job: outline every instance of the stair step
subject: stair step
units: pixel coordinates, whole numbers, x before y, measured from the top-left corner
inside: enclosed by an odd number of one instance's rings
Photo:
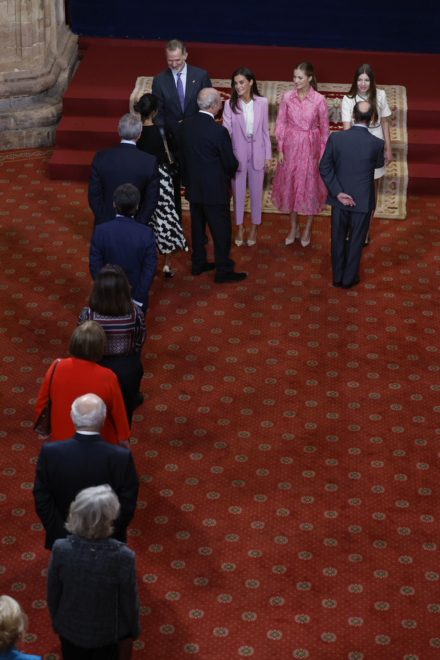
[[[440,190],[440,164],[434,164],[418,163],[408,162],[408,169],[409,178],[408,187],[408,195],[413,194],[417,194],[438,195]]]
[[[440,163],[440,130],[426,129],[408,129],[408,162],[429,164],[434,163]],[[439,114],[439,124],[440,122],[440,112]]]
[[[408,111],[407,115],[408,129],[416,129],[420,128],[427,129],[437,129],[440,124],[440,101],[437,99],[414,99],[410,97],[408,100]]]
[[[94,150],[95,151],[115,146],[120,142],[118,131],[119,117],[114,117],[76,116],[64,115],[57,129],[56,136],[56,145],[62,149]]]
[[[63,149],[57,147],[53,155],[49,164],[49,175],[51,179],[71,181],[88,181],[92,161],[95,154],[95,150]]]
[[[84,85],[70,85],[63,98],[63,115],[78,116],[109,117],[120,117],[129,111],[129,99],[132,92],[132,87],[121,88],[101,87],[94,88]]]

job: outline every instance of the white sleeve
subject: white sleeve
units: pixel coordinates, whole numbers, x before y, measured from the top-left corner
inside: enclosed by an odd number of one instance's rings
[[[355,99],[351,99],[344,95],[341,106],[342,118],[342,122],[352,122],[352,116],[353,110],[355,103]]]
[[[385,90],[379,90],[378,88],[377,93],[380,118],[390,116],[392,113],[390,109],[388,104]]]

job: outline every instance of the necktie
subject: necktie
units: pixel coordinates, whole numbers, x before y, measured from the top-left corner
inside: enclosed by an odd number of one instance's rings
[[[177,81],[177,91],[180,103],[182,110],[183,113],[184,111],[184,103],[185,99],[184,95],[183,84],[181,80],[181,73],[177,73],[178,80]]]

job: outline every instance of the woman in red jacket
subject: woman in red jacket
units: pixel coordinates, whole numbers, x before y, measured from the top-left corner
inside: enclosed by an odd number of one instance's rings
[[[129,448],[130,429],[121,392],[116,375],[109,369],[100,366],[96,363],[102,358],[106,339],[105,332],[99,324],[93,321],[87,321],[75,329],[71,337],[69,349],[70,357],[53,362],[45,376],[36,403],[36,414],[38,418],[48,400],[50,379],[54,371],[50,387],[51,409],[51,440],[56,441],[71,438],[75,432],[70,414],[72,402],[80,396],[90,393],[96,394],[103,400],[107,408],[107,416],[100,434],[105,441]]]

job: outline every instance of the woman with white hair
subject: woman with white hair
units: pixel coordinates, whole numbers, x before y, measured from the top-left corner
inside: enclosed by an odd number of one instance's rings
[[[48,568],[47,599],[53,628],[60,638],[63,660],[116,660],[130,656],[132,641],[140,636],[139,607],[136,579],[135,553],[124,544],[109,537],[113,530],[113,521],[118,517],[120,508],[118,498],[108,484],[82,490],[71,505],[66,527],[70,534],[67,539],[56,540]]]
[[[23,635],[27,627],[27,618],[17,601],[6,595],[0,596],[0,658],[3,660],[41,660],[41,656],[33,655],[23,654],[17,650],[16,645],[17,640]]]

